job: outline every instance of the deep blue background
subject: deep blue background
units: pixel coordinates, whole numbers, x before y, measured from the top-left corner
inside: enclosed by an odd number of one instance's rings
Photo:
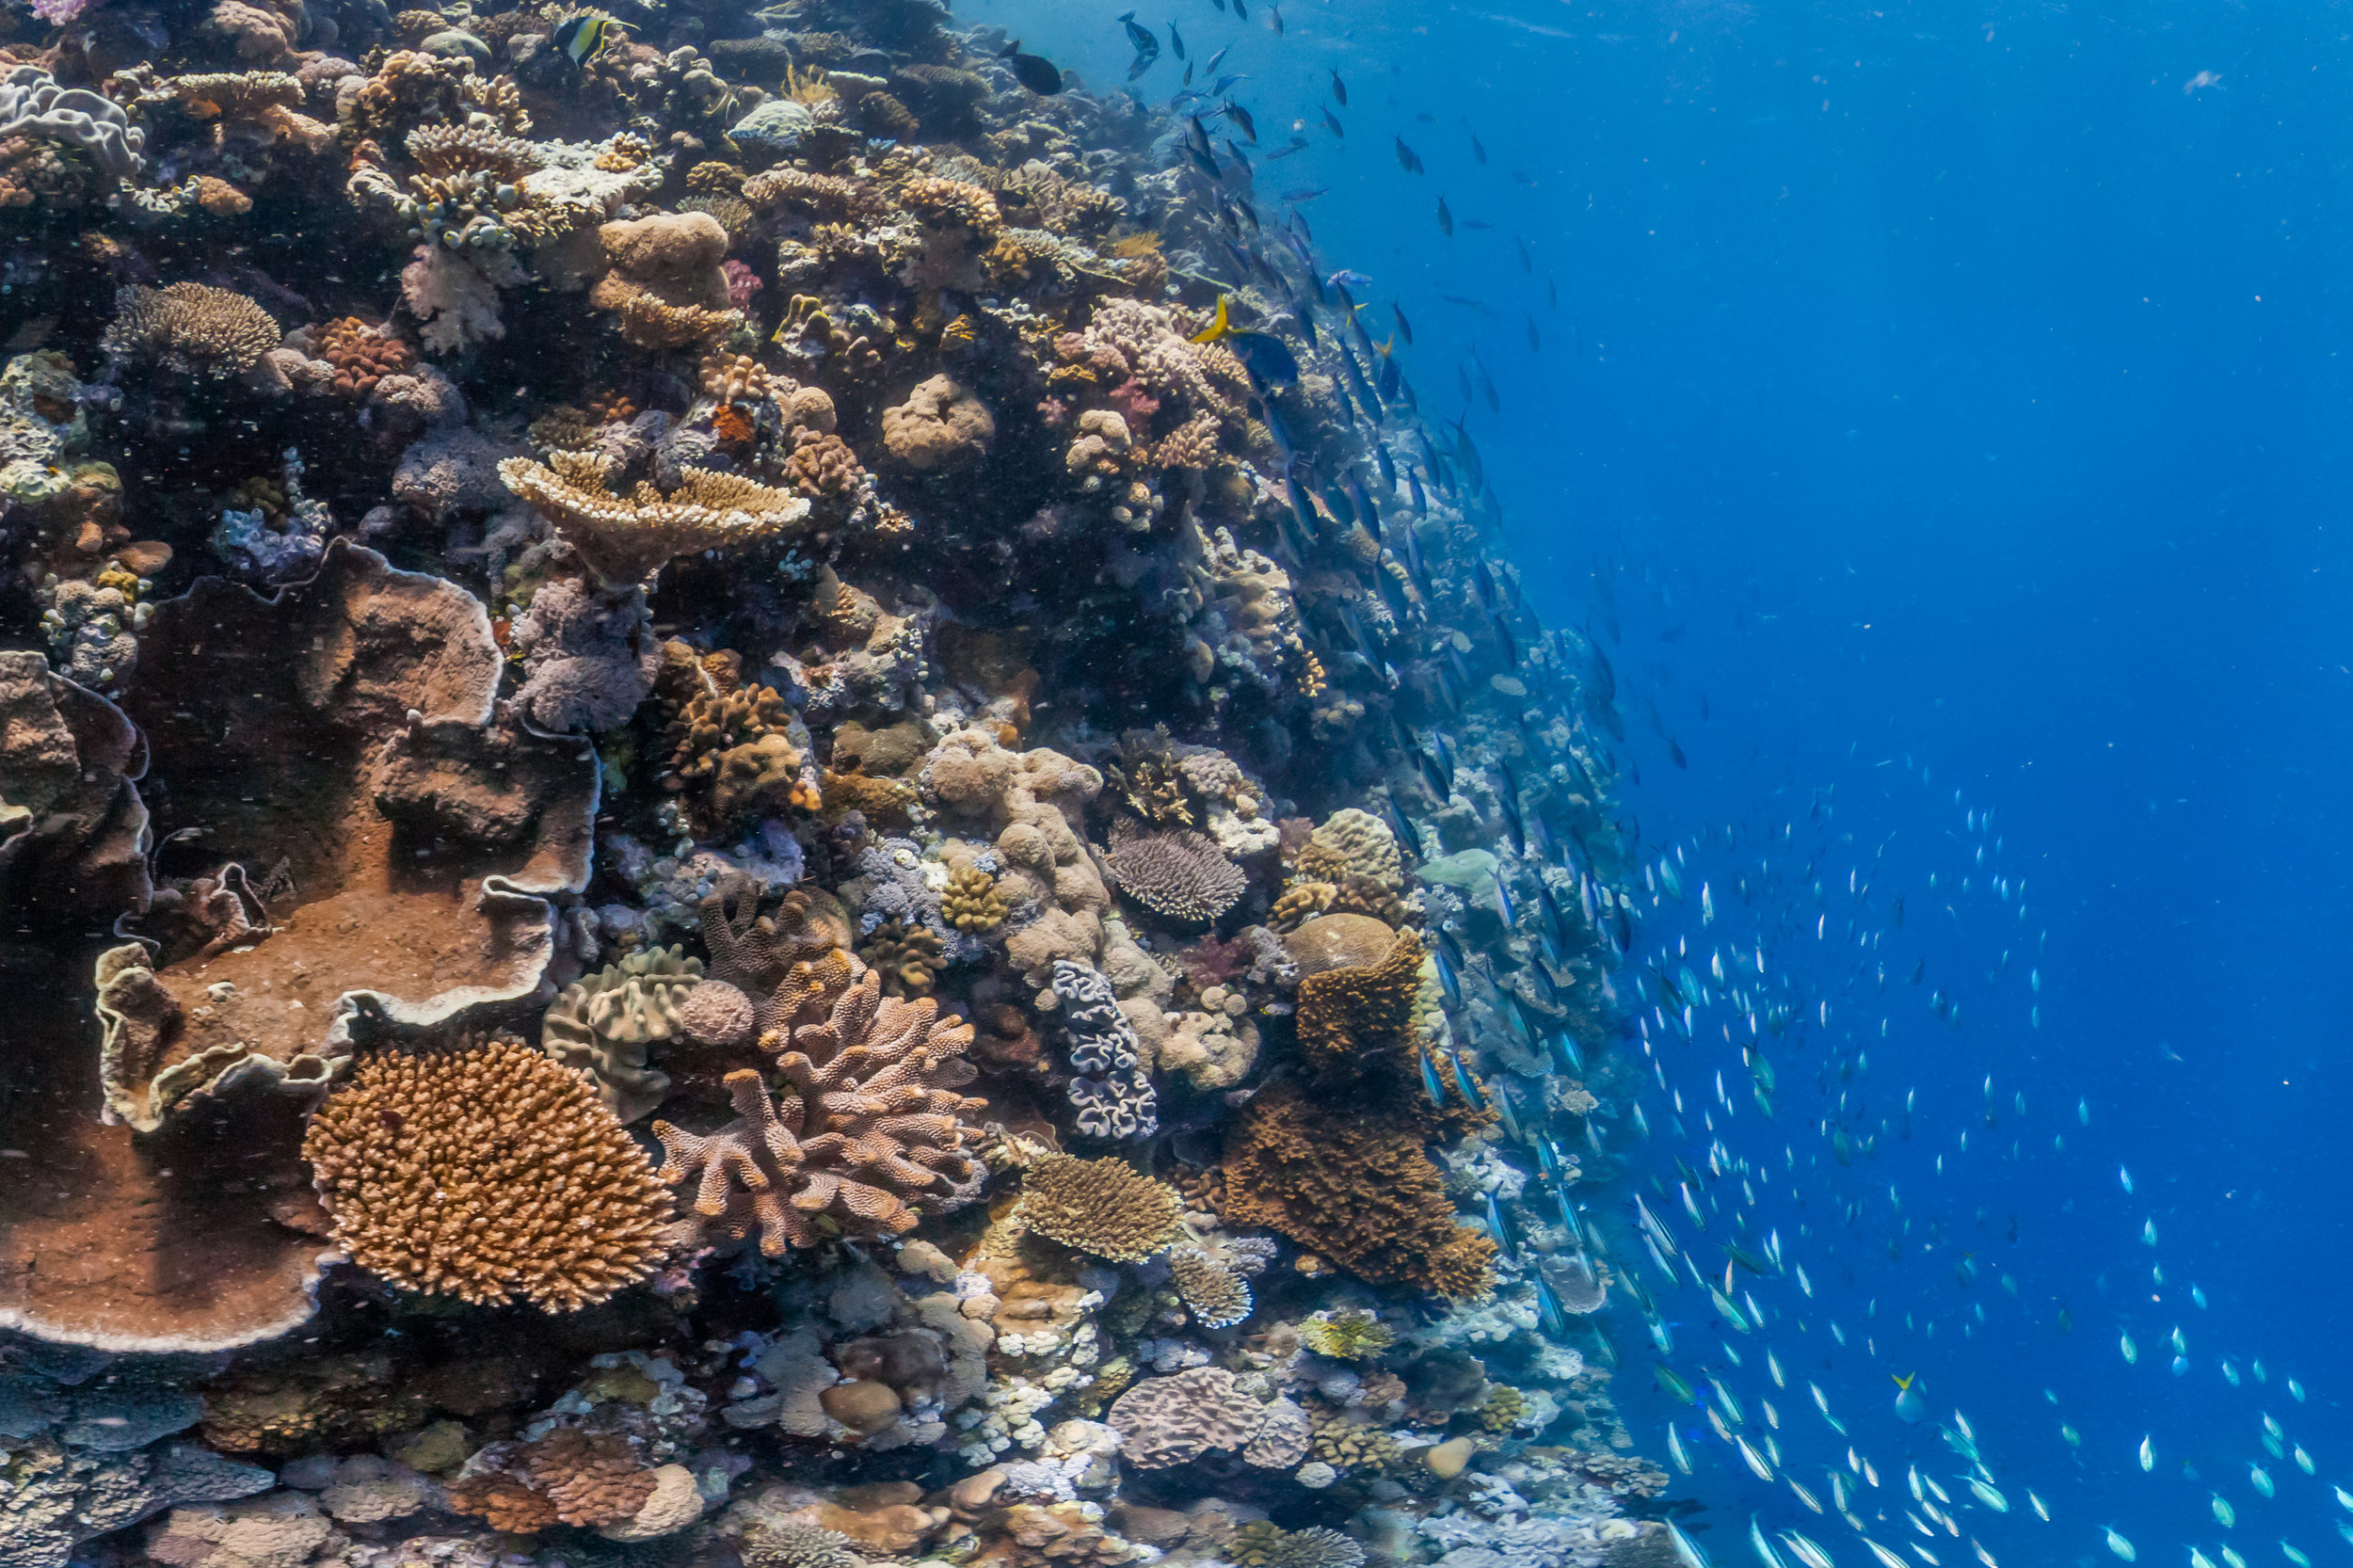
[[[2044,1561],[2095,1550],[2110,1518],[2164,1561],[2219,1533],[2175,1464],[2187,1452],[2244,1504],[2255,1408],[2278,1408],[2334,1480],[2353,1480],[2353,1348],[2344,1340],[2347,986],[2353,953],[2343,797],[2353,763],[2353,638],[2341,459],[2349,406],[2339,339],[2352,259],[2344,166],[2353,47],[2343,14],[2318,6],[1907,8],[1292,5],[1284,39],[1189,0],[1138,16],[1163,35],[1173,13],[1197,58],[1226,41],[1268,149],[1302,121],[1313,149],[1261,171],[1261,191],[1330,186],[1305,208],[1330,264],[1370,273],[1378,337],[1397,297],[1418,330],[1405,361],[1429,410],[1457,414],[1456,359],[1476,345],[1504,401],[1467,414],[1508,514],[1505,543],[1550,618],[1582,622],[1595,557],[1618,562],[1635,809],[1659,844],[1731,822],[1751,832],[1818,786],[1841,785],[1835,826],[1869,849],[1894,832],[1914,877],[1970,850],[1949,791],[1990,808],[2046,950],[2042,1030],[2025,1031],[2019,986],[1872,1057],[1876,1088],[1922,1085],[1921,1137],[1875,1171],[1817,1171],[1820,1192],[1925,1178],[1930,1119],[1963,1125],[1985,1072],[2025,1089],[2044,1139],[2080,1093],[2095,1109],[2063,1158],[1967,1167],[1934,1202],[2028,1209],[2009,1265],[2077,1320],[1940,1349],[1991,1451],[2062,1509]],[[1004,24],[1106,86],[1126,74],[1115,7],[966,2],[960,15]],[[2203,1283],[2214,1309],[2139,1302],[2140,1368],[2116,1354],[2122,1280],[2150,1295],[2139,1221],[2154,1215],[2170,1279]],[[2275,1517],[2241,1516],[2239,1549],[2269,1560],[2281,1529],[2321,1561],[2345,1548],[2284,1483]],[[1924,928],[1915,913],[1905,940],[1945,967],[1979,963],[2014,937],[1976,915]],[[2296,1370],[2314,1402],[2226,1390],[2212,1368],[2224,1352]],[[2064,1460],[2041,1387],[2057,1384],[2088,1442],[2080,1470]],[[1344,144],[1316,123],[1332,65],[1350,82]],[[2179,1314],[2198,1370],[2169,1380],[2154,1345]],[[1955,1290],[1941,1255],[1913,1264],[1923,1298]],[[1641,711],[1650,701],[1692,761],[1678,773]],[[1171,53],[1138,85],[1164,102],[1182,72]],[[2147,1429],[2169,1460],[2144,1478],[2130,1452]],[[1877,1372],[1839,1370],[1858,1399],[1893,1393]],[[1416,178],[1390,152],[1400,132],[1429,166]],[[1441,289],[1488,300],[1496,319],[1437,300]],[[1909,752],[1935,781],[1869,764]],[[1458,221],[1449,241],[1432,216],[1442,193]]]

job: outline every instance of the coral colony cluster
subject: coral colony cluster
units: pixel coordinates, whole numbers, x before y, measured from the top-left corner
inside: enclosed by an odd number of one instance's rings
[[[1078,87],[1043,98],[929,0],[792,0],[773,8],[388,10],[365,0],[42,0],[0,29],[0,487],[10,563],[0,667],[0,961],[9,973],[0,1165],[0,1565],[856,1568],[857,1563],[1522,1568],[1672,1562],[1658,1469],[1633,1456],[1609,1399],[1609,1240],[1586,1214],[1608,1170],[1625,872],[1583,645],[1538,632],[1481,546],[1469,480],[1407,422],[1377,420],[1267,276],[1215,281],[1224,196],[1172,153],[1171,125]],[[1208,332],[1220,297],[1296,360],[1276,376]]]

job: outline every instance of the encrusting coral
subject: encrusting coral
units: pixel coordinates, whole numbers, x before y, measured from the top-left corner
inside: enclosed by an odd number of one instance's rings
[[[670,1193],[585,1079],[518,1041],[493,1039],[453,1050],[414,1054],[381,1052],[365,1058],[313,1118],[303,1144],[340,1243],[363,1268],[408,1289],[492,1305],[521,1298],[549,1310],[578,1310],[649,1275],[663,1253]]]

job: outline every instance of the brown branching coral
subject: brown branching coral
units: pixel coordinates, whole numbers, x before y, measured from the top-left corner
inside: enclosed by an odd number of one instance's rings
[[[1247,875],[1228,859],[1213,840],[1189,829],[1147,831],[1124,817],[1114,824],[1105,863],[1109,875],[1130,898],[1170,920],[1191,924],[1209,924],[1232,907],[1247,888]]]
[[[837,920],[820,916],[807,892],[792,891],[770,913],[760,914],[756,887],[745,877],[724,878],[701,903],[699,912],[710,958],[708,979],[741,990],[754,1002],[758,1038],[805,1021],[830,1003],[854,978],[855,962],[845,951],[849,933]]]
[[[1137,1261],[1161,1249],[1175,1237],[1181,1199],[1173,1187],[1141,1175],[1117,1158],[1085,1160],[1054,1154],[1032,1165],[1025,1177],[1020,1214],[1031,1230],[1067,1246],[1112,1261]]]
[[[942,918],[957,930],[971,935],[985,935],[1001,925],[1010,912],[1002,895],[998,891],[996,878],[976,867],[968,867],[952,873],[949,886],[941,894]]]
[[[1301,1085],[1286,1080],[1259,1092],[1226,1136],[1227,1221],[1276,1229],[1375,1284],[1407,1284],[1460,1299],[1481,1296],[1492,1287],[1493,1240],[1457,1224],[1442,1178],[1424,1152],[1420,1133],[1374,1112],[1316,1107]]]
[[[793,451],[787,461],[787,471],[800,493],[813,500],[845,498],[857,493],[865,475],[854,450],[836,434],[805,427],[795,433]]]
[[[620,587],[639,582],[674,557],[706,550],[736,548],[782,535],[807,517],[810,503],[797,494],[763,486],[740,475],[684,468],[679,488],[665,493],[642,481],[628,497],[617,495],[608,487],[617,469],[612,458],[600,453],[552,451],[546,465],[522,457],[504,459],[498,467],[502,481],[549,519],[564,537],[605,582]]]
[[[760,686],[725,690],[698,688],[680,710],[665,731],[672,749],[664,787],[678,792],[699,787],[713,816],[723,821],[756,804],[818,806],[801,777],[802,755],[790,743],[791,710],[774,688]]]
[[[340,1243],[360,1265],[407,1289],[495,1305],[522,1298],[546,1310],[576,1311],[648,1276],[658,1261],[671,1202],[643,1155],[585,1079],[515,1040],[489,1040],[460,1050],[411,1055],[389,1052],[369,1056],[314,1116],[303,1145]]]
[[[180,282],[157,290],[136,284],[122,286],[117,296],[117,315],[101,343],[107,355],[118,360],[150,359],[190,376],[234,376],[251,369],[283,338],[278,324],[258,303],[244,295],[192,282]]]
[[[858,950],[858,957],[881,977],[885,990],[892,996],[927,997],[936,986],[935,971],[942,965],[942,945],[938,935],[925,927],[894,918],[882,923]]]
[[[970,1152],[981,1135],[961,1114],[986,1105],[953,1093],[976,1075],[964,1054],[973,1036],[970,1024],[938,1016],[936,1002],[884,997],[878,976],[867,971],[840,995],[824,1021],[795,1027],[777,1068],[794,1092],[777,1105],[760,1073],[740,1069],[726,1080],[739,1120],[706,1136],[658,1122],[652,1127],[667,1156],[660,1176],[674,1185],[696,1181],[695,1211],[722,1234],[738,1240],[758,1233],[762,1254],[778,1256],[789,1247],[811,1247],[833,1235],[899,1236],[918,1224],[918,1205],[950,1206],[963,1198],[986,1173]]]
[[[405,141],[408,154],[424,174],[438,176],[486,174],[509,184],[546,166],[546,156],[533,142],[473,125],[424,125],[410,133]]]
[[[832,175],[808,173],[786,166],[748,178],[740,185],[743,200],[757,209],[787,208],[824,217],[872,224],[889,216],[889,203],[881,191],[869,182]]]

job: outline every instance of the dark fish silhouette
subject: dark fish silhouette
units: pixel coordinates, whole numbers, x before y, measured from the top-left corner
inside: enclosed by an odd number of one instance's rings
[[[1530,315],[1527,320],[1527,336],[1531,351],[1541,351],[1541,341],[1537,327]]]
[[[1340,106],[1348,106],[1348,92],[1344,82],[1335,67],[1331,71],[1331,81],[1334,97]]]
[[[1321,111],[1323,122],[1336,137],[1344,137],[1344,131],[1341,124],[1327,107]]]
[[[1061,91],[1062,78],[1059,69],[1040,56],[1020,53],[1020,40],[1016,40],[1000,53],[1000,57],[1007,61],[1017,81],[1028,89],[1040,95],[1050,95]]]
[[[1186,49],[1176,23],[1172,20],[1169,24],[1169,35],[1172,48],[1177,58],[1183,61],[1187,56]]]
[[[1470,138],[1473,154],[1477,163],[1484,168],[1488,162],[1486,151],[1478,136],[1474,133]]]
[[[1254,120],[1247,111],[1237,104],[1227,103],[1222,106],[1222,113],[1241,129],[1246,139],[1254,145],[1257,142]]]
[[[1424,165],[1419,155],[1398,136],[1394,138],[1397,158],[1401,168],[1407,172],[1417,175],[1424,173]]]
[[[1393,316],[1400,333],[1406,344],[1410,347],[1414,342],[1414,333],[1409,321],[1400,306],[1393,302],[1392,309]]]
[[[1443,233],[1449,237],[1453,236],[1454,225],[1451,214],[1444,198],[1440,197],[1437,201],[1436,212],[1437,222]]]

